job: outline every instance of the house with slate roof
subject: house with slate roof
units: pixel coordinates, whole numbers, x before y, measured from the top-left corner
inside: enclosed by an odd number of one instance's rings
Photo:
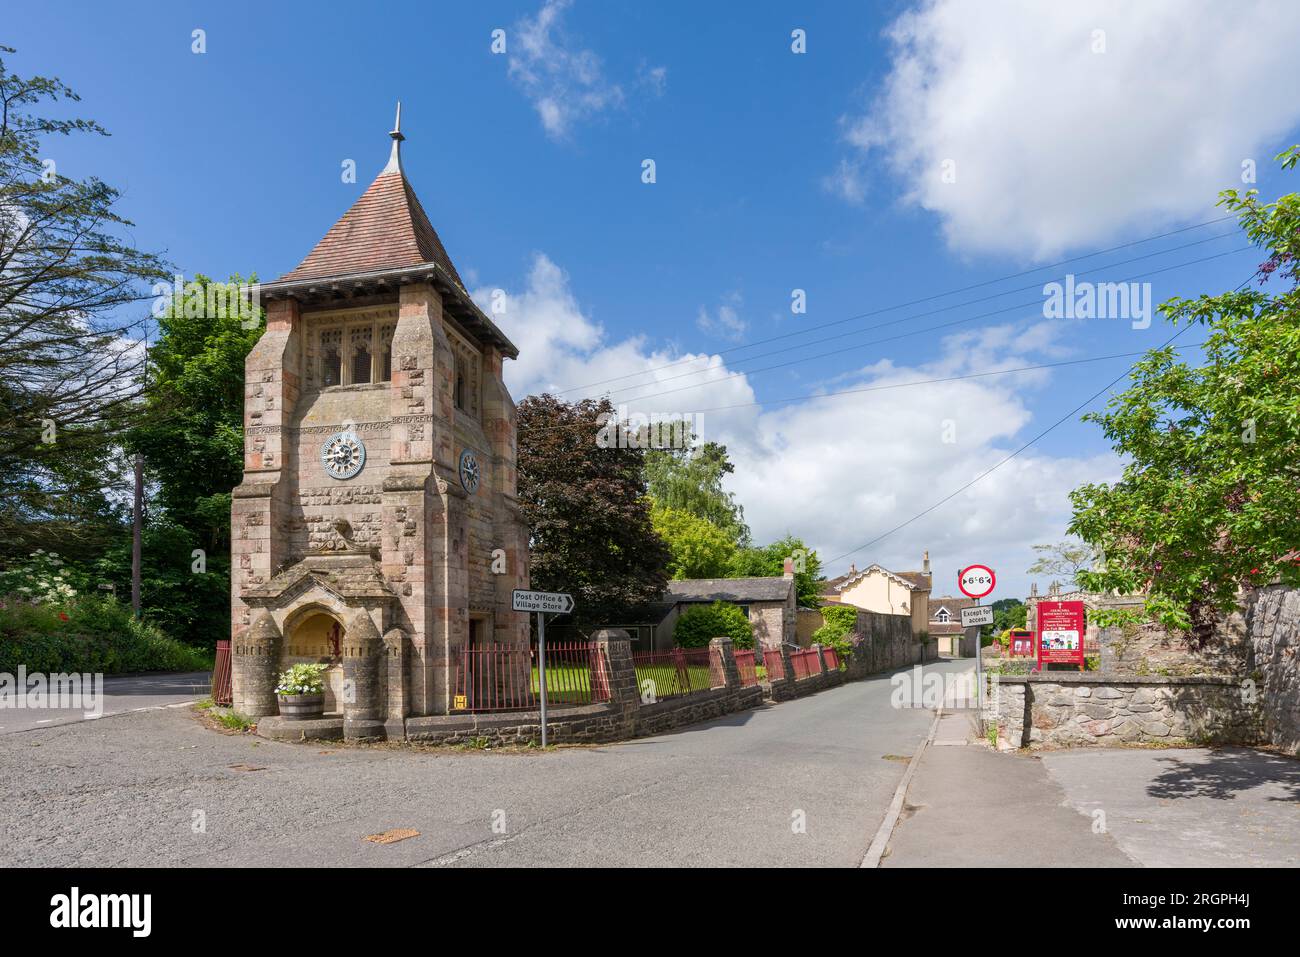
[[[929,555],[925,551],[921,571],[892,571],[876,563],[860,570],[853,564],[845,574],[823,581],[820,588],[820,596],[825,603],[839,603],[851,605],[870,611],[894,615],[908,615],[912,620],[913,635],[919,635],[929,629],[929,608],[928,599],[932,584]]]

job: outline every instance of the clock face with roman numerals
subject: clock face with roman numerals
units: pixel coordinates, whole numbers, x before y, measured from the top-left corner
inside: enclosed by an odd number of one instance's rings
[[[321,451],[321,461],[325,472],[334,479],[343,480],[356,476],[363,468],[365,461],[365,447],[358,435],[351,432],[339,432],[329,438],[323,445]]]
[[[477,457],[473,451],[467,449],[462,452],[459,465],[459,475],[462,486],[469,494],[474,494],[477,490],[481,481],[481,472]]]

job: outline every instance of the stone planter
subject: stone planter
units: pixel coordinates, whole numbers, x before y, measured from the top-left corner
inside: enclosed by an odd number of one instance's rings
[[[323,715],[324,701],[323,693],[308,695],[277,695],[280,715],[287,720],[304,720],[318,718]]]

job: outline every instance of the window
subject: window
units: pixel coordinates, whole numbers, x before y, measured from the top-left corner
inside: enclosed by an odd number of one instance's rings
[[[950,620],[950,614],[947,609],[941,609],[935,616],[937,621],[941,623],[948,623]]]
[[[466,399],[466,389],[463,359],[458,349],[455,356],[455,371],[454,404],[457,409],[467,412]]]
[[[479,404],[481,359],[481,353],[454,331],[448,330],[453,353],[453,368],[452,372],[453,402],[455,409],[477,418],[480,412]]]
[[[391,381],[392,365],[392,339],[396,323],[367,320],[326,326],[319,331],[317,355],[318,382],[321,387],[365,384]]]

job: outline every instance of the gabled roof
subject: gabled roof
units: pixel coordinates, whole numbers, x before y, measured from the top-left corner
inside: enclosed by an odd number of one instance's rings
[[[959,634],[965,632],[960,623],[960,609],[975,606],[974,600],[964,596],[930,596],[928,606],[928,619],[931,623],[928,629],[932,635],[949,634]],[[940,610],[946,608],[952,618],[946,623],[937,623],[933,620]]]
[[[442,243],[400,167],[390,164],[332,227],[300,264],[276,282],[329,278],[430,264],[435,264],[463,288],[463,284]]]
[[[665,599],[676,602],[709,602],[716,601],[739,602],[762,601],[786,601],[794,591],[794,580],[781,577],[754,577],[749,578],[715,579],[696,579],[674,580],[668,583]]]
[[[854,584],[874,572],[878,572],[890,578],[910,590],[928,590],[932,587],[930,576],[922,572],[893,572],[876,563],[861,570],[854,571],[820,583],[819,595],[832,595],[837,594],[850,585]]]

